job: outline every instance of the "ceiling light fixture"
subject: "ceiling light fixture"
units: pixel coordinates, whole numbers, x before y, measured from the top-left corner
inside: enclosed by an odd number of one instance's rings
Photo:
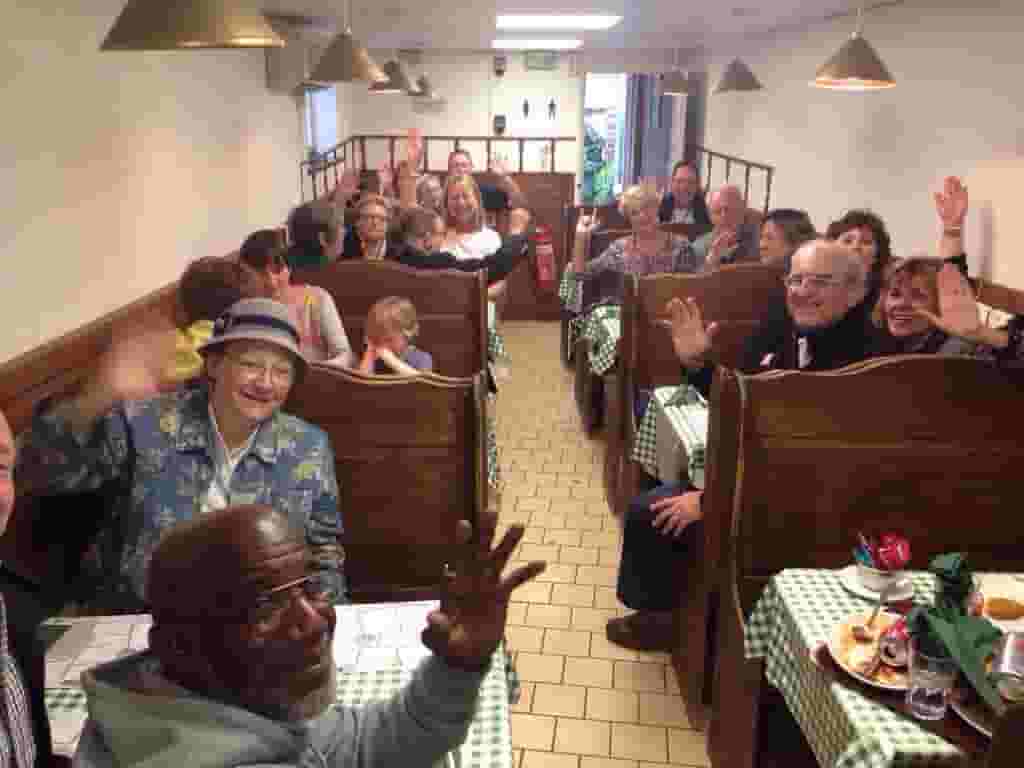
[[[612,28],[621,22],[622,17],[615,15],[584,14],[578,15],[551,15],[509,14],[507,15],[498,15],[496,25],[498,30],[559,30],[602,31]]]
[[[893,88],[896,84],[891,74],[874,49],[862,36],[864,5],[862,1],[858,9],[858,17],[856,29],[852,35],[834,55],[819,68],[814,79],[810,84],[815,87],[834,90],[855,91],[869,91]]]
[[[366,49],[354,39],[350,26],[351,12],[351,0],[348,2],[345,23],[345,31],[334,38],[320,58],[310,75],[311,80],[319,82],[350,82],[358,80],[374,83],[386,80],[387,76],[371,57]]]
[[[738,91],[750,91],[761,90],[763,87],[751,70],[741,59],[737,58],[731,61],[716,88],[714,92],[719,93]]]
[[[491,48],[503,50],[535,50],[539,51],[572,50],[582,46],[582,41],[578,39],[494,39]]]
[[[100,47],[100,51],[140,51],[212,48],[258,48],[285,47],[286,41],[271,26],[261,13],[253,8],[251,3],[237,0],[179,0],[173,3],[162,0],[130,0],[119,14]]]

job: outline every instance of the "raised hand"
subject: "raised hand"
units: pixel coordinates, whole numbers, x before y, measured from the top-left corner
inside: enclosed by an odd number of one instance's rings
[[[175,343],[175,336],[170,325],[152,323],[150,327],[130,336],[115,339],[100,358],[92,383],[93,394],[113,402],[129,401],[153,396],[166,382],[169,364],[173,358]]]
[[[945,263],[937,276],[939,315],[934,314],[927,310],[921,309],[916,310],[918,314],[926,318],[936,327],[948,334],[973,341],[980,341],[982,328],[977,302],[970,285],[959,269],[953,264]]]
[[[349,200],[356,195],[358,191],[359,181],[359,173],[354,169],[349,169],[343,166],[343,172],[340,180],[338,184],[332,192],[332,200],[337,204],[344,205]]]
[[[699,363],[711,348],[719,327],[717,322],[704,326],[701,310],[695,299],[689,298],[684,301],[676,297],[668,305],[668,311],[670,316],[671,334],[674,349],[677,356],[684,365],[694,365]]]
[[[707,256],[707,262],[709,266],[718,266],[728,251],[737,245],[738,241],[738,235],[736,231],[732,229],[726,229],[712,237],[712,241]]]
[[[651,504],[651,510],[656,513],[651,525],[663,534],[678,538],[690,524],[702,518],[701,499],[703,491],[689,491],[678,495],[657,500]]]
[[[495,175],[501,177],[508,176],[510,172],[507,164],[502,156],[498,155],[493,155],[490,162],[490,171]]]
[[[394,175],[393,171],[385,160],[377,171],[377,173],[381,194],[386,194],[393,190]]]
[[[599,226],[600,222],[597,215],[596,207],[591,209],[591,213],[586,215],[586,209],[582,210],[578,218],[576,230],[578,235],[590,236],[595,229]]]
[[[958,177],[951,176],[945,178],[942,190],[933,194],[937,213],[945,229],[957,229],[962,228],[969,204],[967,187],[963,186]]]
[[[417,128],[410,128],[407,133],[406,154],[406,159],[409,165],[409,171],[415,173],[421,168],[424,145],[422,131]]]
[[[458,553],[454,562],[446,567],[442,576],[441,608],[428,616],[428,625],[422,634],[423,643],[451,666],[477,671],[486,669],[504,634],[508,603],[514,589],[531,580],[545,569],[545,562],[531,562],[502,577],[502,572],[524,533],[523,525],[515,525],[510,528],[496,547],[492,546],[496,522],[496,512],[487,512],[475,531],[467,520],[460,521],[456,532]]]

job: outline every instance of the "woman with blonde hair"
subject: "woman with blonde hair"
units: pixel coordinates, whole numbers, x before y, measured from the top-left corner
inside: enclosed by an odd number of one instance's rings
[[[586,257],[592,232],[598,225],[595,214],[581,215],[577,227],[573,257],[569,274],[571,279],[586,280],[606,271],[644,275],[657,273],[696,272],[699,266],[690,242],[684,237],[661,231],[658,226],[658,209],[662,199],[654,187],[646,185],[635,185],[628,188],[622,196],[621,207],[632,229],[632,233],[611,243],[601,255],[587,262]]]

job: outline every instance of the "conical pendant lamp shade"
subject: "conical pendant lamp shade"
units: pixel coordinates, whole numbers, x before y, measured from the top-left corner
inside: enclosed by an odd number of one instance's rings
[[[664,73],[661,77],[661,87],[663,95],[685,95],[687,92],[687,80],[685,75],[678,70],[674,70]]]
[[[369,87],[369,92],[375,94],[391,94],[408,93],[413,90],[412,84],[400,63],[394,59],[386,62],[382,68],[387,80],[375,83]]]
[[[747,65],[738,58],[731,61],[714,92],[719,93],[733,91],[753,91],[762,89],[762,85]]]
[[[101,51],[124,50],[142,51],[205,48],[249,48],[283,47],[287,43],[271,26],[260,12],[251,3],[238,0],[130,0],[120,14],[101,45]]]
[[[354,40],[349,29],[335,38],[320,58],[311,74],[310,79],[319,82],[350,82],[358,80],[375,83],[387,80],[387,75],[372,59],[366,49]]]
[[[879,90],[894,87],[896,82],[873,48],[859,33],[855,33],[817,72],[815,79],[810,85],[822,88],[853,91]]]

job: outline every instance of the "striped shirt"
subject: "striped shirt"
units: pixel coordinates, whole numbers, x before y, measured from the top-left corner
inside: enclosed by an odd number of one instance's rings
[[[34,765],[36,753],[28,698],[16,662],[9,653],[6,624],[6,616],[3,598],[0,595],[0,768],[30,768]]]

